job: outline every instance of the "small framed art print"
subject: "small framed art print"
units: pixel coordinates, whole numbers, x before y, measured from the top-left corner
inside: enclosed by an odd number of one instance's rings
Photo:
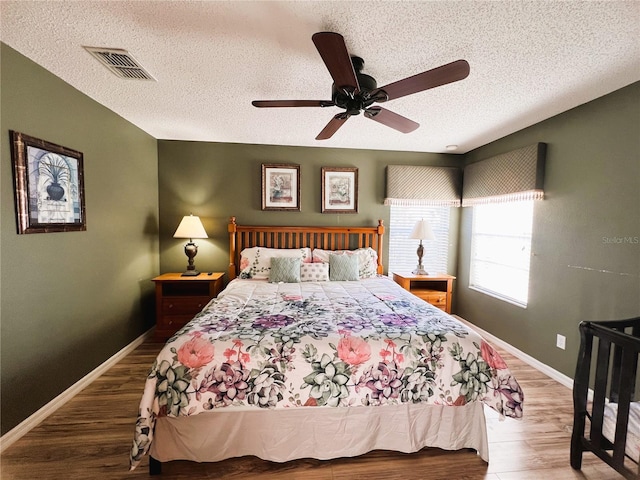
[[[322,213],[357,213],[358,209],[358,169],[349,167],[322,167]]]
[[[282,164],[262,164],[262,210],[285,211],[300,211],[300,165]]]

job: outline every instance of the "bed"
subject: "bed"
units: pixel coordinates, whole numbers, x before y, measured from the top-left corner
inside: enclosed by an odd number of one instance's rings
[[[524,393],[504,362],[492,346],[456,319],[409,293],[383,274],[383,222],[373,227],[298,227],[240,226],[232,216],[229,225],[229,285],[188,324],[167,341],[150,370],[142,397],[130,457],[132,470],[149,453],[151,474],[160,473],[162,462],[177,460],[212,462],[250,454],[276,463],[302,458],[327,459],[359,455],[379,448],[410,453],[428,446],[451,450],[472,448],[488,463],[488,446],[483,406],[487,405],[506,417],[521,418]]]
[[[581,322],[579,327],[581,342],[577,364],[573,390],[574,410],[574,420],[571,444],[571,466],[575,469],[581,469],[583,451],[590,451],[612,467],[627,479],[640,479],[640,403],[634,401],[638,369],[638,355],[640,351],[640,317],[619,321]],[[594,356],[594,346],[598,354]],[[591,385],[593,390],[589,391]]]

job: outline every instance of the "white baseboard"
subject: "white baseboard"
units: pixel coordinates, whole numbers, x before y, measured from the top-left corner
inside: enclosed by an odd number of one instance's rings
[[[456,315],[452,315],[457,319],[464,323],[470,328],[476,331],[491,343],[500,347],[526,363],[536,369],[550,377],[554,380],[570,389],[573,389],[573,379],[532,357],[497,337],[462,318]]]
[[[133,341],[59,395],[46,404],[0,438],[0,455],[7,448],[26,434],[71,399],[95,380],[136,348],[151,336],[153,332],[153,327]]]

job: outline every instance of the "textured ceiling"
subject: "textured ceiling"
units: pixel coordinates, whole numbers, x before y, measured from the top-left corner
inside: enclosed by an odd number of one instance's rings
[[[158,139],[166,139],[433,152],[444,152],[447,145],[457,145],[460,154],[640,80],[640,1],[474,1],[382,2],[300,1],[288,2],[190,1],[0,1],[2,41]],[[332,80],[312,42],[312,33],[330,30],[344,35],[349,52],[365,59],[364,72],[374,77],[381,86],[461,58],[468,60],[472,72],[465,80],[388,102],[384,107],[422,124],[417,131],[405,135],[361,116],[353,117],[328,141],[313,140],[339,108],[299,108],[257,109],[250,104],[253,99],[330,99]],[[158,82],[119,79],[84,50],[83,45],[127,49]]]

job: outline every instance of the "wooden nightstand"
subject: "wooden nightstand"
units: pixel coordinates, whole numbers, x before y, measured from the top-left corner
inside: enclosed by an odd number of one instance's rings
[[[431,304],[443,310],[448,313],[451,313],[452,294],[452,288],[453,280],[457,277],[445,274],[427,275],[403,274],[393,273],[393,277],[394,281],[407,290]]]
[[[212,274],[202,273],[198,276],[184,277],[179,273],[167,273],[151,279],[155,283],[156,295],[156,324],[155,339],[160,340],[166,340],[187,323],[213,298],[217,296],[223,289],[223,279],[224,273],[214,271]]]

